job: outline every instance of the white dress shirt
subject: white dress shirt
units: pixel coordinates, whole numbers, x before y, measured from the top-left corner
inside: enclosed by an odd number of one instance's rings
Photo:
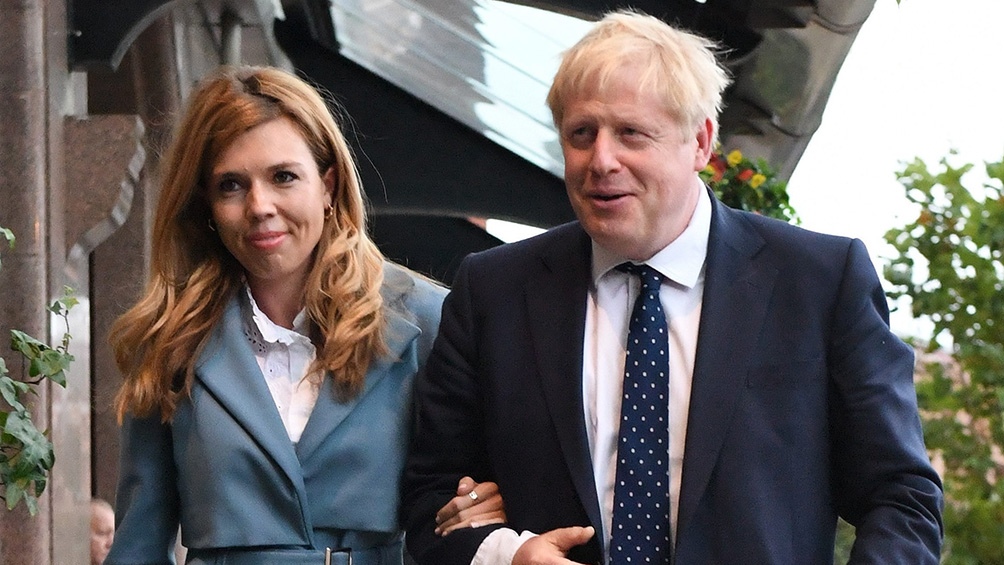
[[[301,310],[294,320],[292,330],[277,325],[258,307],[249,289],[245,284],[246,293],[250,304],[250,320],[246,320],[245,332],[291,442],[298,442],[319,395],[319,386],[307,377],[307,372],[316,355],[316,350],[309,337],[309,325],[305,310]]]
[[[604,555],[609,545],[612,519],[616,458],[628,323],[640,285],[637,277],[613,269],[625,260],[594,243],[592,247],[592,283],[587,299],[582,385],[583,389],[583,410],[602,520]],[[704,286],[704,268],[711,223],[711,199],[703,189],[690,222],[682,235],[645,262],[664,276],[660,297],[669,324],[670,368],[670,399],[669,403],[671,532],[675,542],[676,525],[689,404]],[[535,534],[503,528],[492,533],[485,539],[472,561],[472,565],[509,565],[521,544]]]

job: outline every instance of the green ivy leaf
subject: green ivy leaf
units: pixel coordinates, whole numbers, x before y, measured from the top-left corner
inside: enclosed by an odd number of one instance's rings
[[[44,349],[50,349],[48,346],[35,338],[19,330],[11,330],[11,348],[15,351],[20,353],[28,359],[32,359],[39,356]]]
[[[53,313],[59,315],[65,315],[68,311],[79,303],[77,299],[73,294],[73,288],[66,286],[64,286],[62,297],[57,299],[49,305],[48,310]]]
[[[65,372],[73,358],[72,356],[50,348],[46,348],[40,352],[38,356],[32,359],[29,370],[30,376],[42,376],[50,379],[65,387]]]
[[[29,475],[37,469],[50,470],[54,462],[54,456],[52,443],[33,423],[27,410],[10,413],[7,421],[4,432],[12,437],[22,445],[17,458],[17,468]]]
[[[25,492],[24,490],[17,481],[4,481],[6,505],[8,510],[11,510],[16,507],[19,502],[24,498]]]
[[[16,381],[5,375],[0,377],[0,395],[7,404],[15,411],[24,410],[24,408],[19,399],[30,390],[29,384]]]
[[[10,378],[5,360],[0,356],[0,397],[5,405],[0,405],[0,495],[4,498],[8,511],[23,502],[32,516],[38,513],[38,497],[42,495],[47,484],[48,474],[54,463],[53,446],[45,434],[37,429],[21,399],[26,395],[35,392],[34,383],[18,381]],[[36,376],[42,374],[65,387],[65,372],[73,357],[67,354],[69,334],[65,334],[59,349],[55,349],[20,331],[11,330],[11,349],[21,354],[29,363],[29,374]],[[67,287],[62,298],[56,300],[48,310],[66,319],[67,311],[78,303]],[[15,243],[15,236],[10,230],[0,226],[0,238],[7,241],[8,247],[12,249]]]
[[[0,226],[0,235],[7,241],[9,249],[13,249],[15,244],[15,237],[13,233],[8,229]],[[2,266],[1,262],[0,266]]]

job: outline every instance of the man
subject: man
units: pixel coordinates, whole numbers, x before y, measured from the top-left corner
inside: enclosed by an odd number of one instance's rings
[[[889,331],[886,297],[861,241],[815,233],[722,206],[698,179],[712,152],[726,76],[708,41],[634,12],[609,14],[565,55],[548,98],[564,151],[566,189],[578,220],[532,239],[470,256],[460,267],[424,377],[416,383],[417,425],[405,480],[404,507],[410,552],[422,565],[563,563],[792,564],[832,563],[837,515],[857,526],[852,563],[937,564],[941,545],[942,486],[925,453],[912,378],[913,352]],[[499,483],[508,522],[438,535],[433,518],[464,475]]]
[[[110,503],[103,499],[97,498],[92,498],[90,504],[90,547],[91,565],[102,565],[110,550],[114,537],[114,530],[115,524],[114,511]]]

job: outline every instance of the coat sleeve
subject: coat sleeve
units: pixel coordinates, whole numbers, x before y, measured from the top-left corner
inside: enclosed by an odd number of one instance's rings
[[[116,498],[116,530],[112,547],[105,561],[105,565],[173,565],[175,561],[173,553],[178,526],[179,501],[170,425],[161,423],[157,415],[140,419],[127,417],[122,427],[121,438],[120,472]]]
[[[479,480],[487,480],[487,457],[480,413],[476,372],[474,321],[469,280],[470,262],[469,257],[460,267],[452,290],[445,300],[441,325],[425,369],[415,379],[415,429],[404,476],[402,513],[409,552],[420,565],[468,565],[485,537],[499,526],[457,530],[444,538],[434,534],[436,512],[454,496],[459,478],[468,474]]]
[[[856,528],[856,536],[850,563],[938,563],[943,532],[941,515],[943,503],[942,484],[926,453],[913,378],[913,351],[889,331],[886,297],[863,244],[855,239],[850,249],[833,321],[830,343],[830,372],[835,391],[831,404],[831,431],[835,483],[834,488],[838,513]]]

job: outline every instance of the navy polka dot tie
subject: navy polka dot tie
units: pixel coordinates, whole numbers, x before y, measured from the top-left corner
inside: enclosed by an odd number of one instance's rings
[[[629,325],[617,459],[610,558],[610,565],[668,564],[670,560],[668,392],[669,363],[667,324],[659,297],[662,276],[649,266],[625,263],[616,268],[640,277],[641,287]]]

